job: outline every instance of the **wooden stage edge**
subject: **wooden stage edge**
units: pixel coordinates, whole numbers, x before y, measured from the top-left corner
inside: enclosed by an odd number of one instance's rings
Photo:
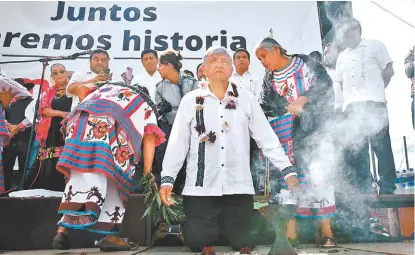
[[[18,198],[0,197],[0,250],[31,250],[50,249],[52,240],[56,232],[59,217],[57,213],[61,198]],[[149,245],[151,237],[151,227],[148,221],[142,218],[144,211],[144,195],[135,195],[131,196],[127,204],[127,208],[122,227],[122,236],[127,237],[133,242],[137,242],[142,245]],[[414,195],[382,195],[380,196],[371,196],[359,197],[347,196],[347,200],[354,199],[364,199],[372,208],[385,208],[414,207]],[[103,237],[97,234],[80,231],[70,231],[71,243],[72,248],[90,248],[94,247],[94,241],[98,240]],[[267,200],[269,198],[262,196],[255,196],[255,201]],[[342,201],[342,196],[335,196],[338,202]]]
[[[52,240],[56,233],[59,218],[57,212],[62,198],[55,197],[51,198],[20,198],[0,197],[0,250],[27,250],[50,249]],[[144,195],[132,195],[128,201],[127,208],[122,227],[122,236],[127,237],[132,241],[144,245],[149,241],[145,239],[150,233],[149,225],[147,225],[145,219],[141,219],[144,213]],[[94,241],[102,239],[102,235],[81,231],[73,231],[71,230],[69,234],[71,238],[71,244],[72,248],[94,248]]]
[[[380,195],[361,195],[339,194],[335,194],[336,203],[341,203],[346,200],[351,201],[363,201],[371,207],[374,208],[395,208],[414,207],[414,194],[402,194]],[[268,201],[269,196],[254,196],[254,202],[261,202]]]

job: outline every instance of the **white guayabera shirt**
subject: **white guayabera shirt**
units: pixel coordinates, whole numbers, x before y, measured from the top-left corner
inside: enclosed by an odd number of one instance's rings
[[[354,49],[347,49],[342,52],[337,59],[336,70],[334,77],[332,77],[334,82],[341,82],[343,89],[343,110],[345,110],[348,104],[355,102],[375,101],[376,102],[386,102],[384,82],[382,76],[382,72],[392,60],[388,53],[387,49],[382,42],[375,40],[368,40],[362,39],[359,45]]]
[[[262,91],[262,85],[263,81],[257,77],[248,70],[242,76],[240,75],[236,72],[234,72],[231,78],[232,82],[236,84],[239,88],[244,89],[246,89],[256,96],[259,99],[261,91]]]
[[[333,87],[335,99],[334,102],[334,108],[335,110],[342,109],[343,101],[343,93],[341,84],[338,82],[333,82]],[[326,67],[326,70],[331,79],[333,80],[335,79],[336,71],[336,70],[330,67]]]
[[[91,71],[87,72],[75,72],[72,76],[66,88],[66,97],[70,97],[74,98],[72,100],[71,111],[73,111],[79,104],[80,103],[79,98],[77,95],[71,94],[68,90],[71,85],[78,82],[82,82],[90,80],[97,76],[97,74]],[[121,82],[123,81],[120,75],[117,75],[113,74],[112,77],[112,81],[117,82]],[[94,84],[90,84],[91,86]]]
[[[156,86],[162,79],[158,71],[157,71],[152,75],[148,74],[150,73],[145,72],[145,73],[134,77],[131,83],[133,85],[135,85],[137,83],[141,86],[142,86],[146,87],[149,92],[149,95],[152,100],[155,101],[156,91]]]
[[[218,196],[236,194],[255,194],[250,168],[250,136],[255,140],[267,158],[287,177],[296,174],[277,137],[267,120],[255,96],[246,90],[237,90],[238,96],[234,98],[228,94],[234,90],[233,86],[229,85],[224,99],[220,100],[212,93],[206,83],[200,83],[200,88],[186,94],[181,101],[172,129],[163,163],[162,180],[161,186],[169,185],[173,186],[174,181],[186,158],[187,158],[186,180],[183,195],[198,196]],[[201,118],[199,114],[197,118],[195,113],[200,111],[201,106],[196,104],[196,100],[203,97],[203,118],[205,133],[214,132],[217,139],[212,143],[208,141],[204,142],[204,149],[200,151],[200,140],[199,133],[196,128]],[[235,101],[236,109],[226,109],[231,99]],[[204,165],[204,171],[200,171],[200,164]],[[202,181],[202,185],[197,185],[197,181]]]

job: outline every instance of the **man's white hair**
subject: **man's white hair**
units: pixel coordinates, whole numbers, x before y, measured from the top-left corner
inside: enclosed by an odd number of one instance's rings
[[[229,57],[232,61],[232,58],[229,52],[226,48],[219,46],[213,46],[209,48],[204,55],[203,60],[203,64],[206,64],[207,59],[209,56],[218,55],[225,55]]]

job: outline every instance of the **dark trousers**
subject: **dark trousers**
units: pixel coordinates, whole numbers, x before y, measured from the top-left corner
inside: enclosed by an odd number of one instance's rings
[[[16,158],[18,159],[18,164],[19,170],[18,168],[20,178],[22,177],[26,159],[27,155],[28,145],[28,141],[12,139],[8,146],[3,148],[3,153],[2,158],[3,160],[5,189],[8,190],[12,188],[13,169],[15,164]]]
[[[378,160],[378,171],[380,180],[379,183],[381,193],[391,193],[395,188],[395,182],[396,176],[394,160],[389,132],[389,122],[386,104],[377,102],[368,101],[366,102],[358,102],[348,105],[345,112],[346,116],[346,120],[343,131],[344,135],[343,137],[346,141],[345,154],[346,170],[349,175],[349,182],[358,189],[366,192],[371,189],[372,176],[370,172],[370,166],[368,162],[368,144],[369,142]]]
[[[183,233],[185,244],[194,252],[200,252],[205,247],[214,245],[220,237],[221,230],[232,248],[238,251],[242,248],[247,247],[253,249],[255,245],[249,235],[249,229],[253,214],[253,199],[252,195],[225,195],[227,196],[214,197],[183,196],[183,207],[187,222],[184,227]]]
[[[254,210],[253,209],[253,195],[224,195],[226,196],[213,197],[183,196],[183,204],[185,216],[187,221],[184,227],[183,232],[185,244],[189,247],[192,252],[200,252],[205,247],[214,245],[219,240],[221,229],[225,236],[234,250],[239,250],[246,247],[253,249],[255,245],[249,235],[249,229]]]
[[[162,170],[162,164],[166,150],[171,130],[172,126],[165,122],[160,121],[159,124],[160,130],[161,128],[165,135],[166,142],[163,143],[156,147],[153,168],[153,175],[155,176],[157,185],[161,185],[160,184],[161,179],[160,174]]]
[[[369,142],[365,142],[359,146],[352,146],[344,149],[344,158],[346,166],[342,180],[347,180],[350,186],[353,187],[356,192],[364,194],[369,194],[373,192],[372,185],[374,179],[370,169]]]

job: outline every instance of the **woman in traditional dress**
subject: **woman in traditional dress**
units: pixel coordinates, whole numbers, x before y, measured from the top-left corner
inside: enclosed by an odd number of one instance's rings
[[[6,190],[5,191],[4,179],[3,164],[2,159],[3,147],[7,145],[10,139],[10,134],[8,130],[4,116],[4,109],[6,109],[10,104],[14,96],[12,95],[11,90],[6,92],[3,88],[3,91],[0,91],[0,151],[1,155],[0,156],[0,194],[4,193]],[[2,71],[0,67],[0,74],[2,74]]]
[[[143,145],[144,169],[144,174],[151,174],[151,167],[156,146],[165,141],[164,134],[157,126],[153,103],[149,97],[141,91],[113,84],[107,84],[91,93],[91,86],[81,86],[77,89],[81,103],[68,117],[65,121],[66,142],[57,166],[58,170],[69,178],[58,213],[63,216],[58,224],[59,226],[58,232],[53,241],[53,247],[59,249],[69,249],[70,245],[67,228],[85,230],[106,235],[99,244],[101,251],[115,251],[130,250],[131,244],[118,236],[125,212],[125,204],[132,188],[132,178],[135,169],[134,165],[141,159],[141,145]]]
[[[58,63],[51,66],[51,81],[53,85],[44,92],[41,98],[39,112],[41,119],[36,132],[36,138],[40,144],[38,156],[38,170],[31,173],[29,180],[35,179],[31,188],[45,189],[55,191],[64,191],[65,187],[65,180],[64,175],[56,170],[57,163],[64,146],[65,141],[60,130],[63,119],[67,117],[70,111],[72,102],[72,98],[68,98],[65,93],[69,78],[64,65]]]
[[[182,63],[181,62],[182,56],[174,51],[169,50],[161,54],[158,70],[162,79],[157,85],[155,100],[159,110],[159,113],[162,117],[159,122],[160,127],[166,135],[166,139],[168,140],[173,123],[176,116],[179,105],[183,96],[189,92],[199,88],[198,82],[195,78],[187,75],[180,71],[182,67]],[[162,170],[162,164],[167,146],[167,142],[156,149],[155,174],[157,180],[157,184],[160,185],[160,174]],[[181,194],[185,179],[185,167],[183,167],[179,174],[175,184],[174,192]]]
[[[336,212],[333,185],[326,185],[334,168],[334,156],[330,155],[333,151],[330,126],[332,119],[334,96],[331,80],[323,66],[306,55],[290,55],[278,42],[271,38],[264,38],[255,49],[255,54],[267,70],[264,81],[261,105],[292,164],[296,166],[299,181],[305,191],[297,196],[286,190],[288,186],[278,171],[271,172],[271,179],[278,180],[281,192],[277,195],[281,204],[291,204],[295,201],[298,207],[292,216],[287,210],[286,220],[292,219],[287,224],[287,236],[291,243],[297,243],[296,236],[295,217],[304,218],[315,218],[320,219],[322,234],[322,246],[327,247],[335,246],[331,229],[330,219]]]

